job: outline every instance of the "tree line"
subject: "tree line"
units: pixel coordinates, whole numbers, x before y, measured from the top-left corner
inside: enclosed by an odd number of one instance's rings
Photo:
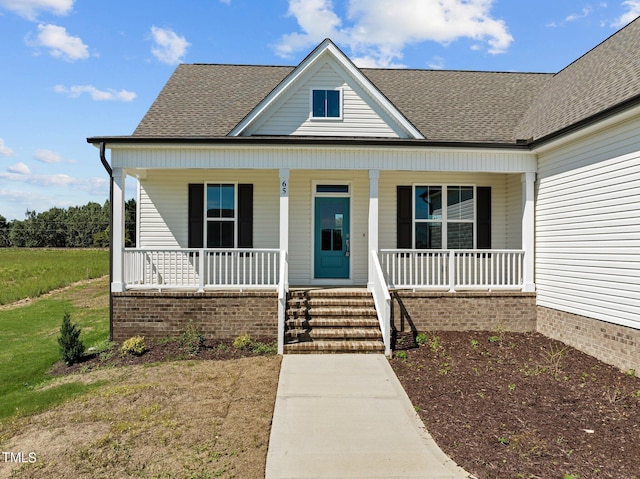
[[[8,221],[0,214],[0,247],[44,247],[69,248],[108,247],[110,234],[109,229],[109,221],[110,207],[108,199],[102,206],[94,202],[90,202],[83,206],[76,206],[65,209],[55,207],[40,213],[30,210],[26,211],[24,220],[16,220]],[[135,199],[130,199],[125,204],[125,246],[131,247],[136,245],[136,204]]]

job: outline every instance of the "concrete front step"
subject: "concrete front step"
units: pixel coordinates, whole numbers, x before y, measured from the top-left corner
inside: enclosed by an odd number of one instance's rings
[[[384,353],[385,349],[383,341],[368,340],[356,341],[343,341],[319,340],[315,341],[284,344],[284,354],[291,354],[334,353]]]

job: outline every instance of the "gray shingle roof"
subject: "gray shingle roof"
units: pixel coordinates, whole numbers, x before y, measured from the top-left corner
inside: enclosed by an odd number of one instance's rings
[[[516,137],[538,139],[568,127],[640,95],[640,17],[593,49],[554,76],[540,96],[533,104],[516,129]]]
[[[381,69],[361,69],[363,73],[429,141],[514,144],[518,139],[539,139],[604,111],[640,95],[640,18],[629,25],[557,74]],[[225,136],[262,100],[293,71],[295,67],[232,65],[213,65],[193,64],[178,67],[134,132],[133,137],[187,138],[192,137],[216,138]]]

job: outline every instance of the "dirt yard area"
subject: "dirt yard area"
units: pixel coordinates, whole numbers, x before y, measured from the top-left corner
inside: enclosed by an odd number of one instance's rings
[[[24,453],[24,464],[0,462],[0,478],[152,478],[159,479],[182,478],[263,478],[281,359],[276,354],[219,361],[182,361],[114,367],[91,368],[90,364],[78,365],[83,371],[59,377],[55,382],[68,381],[98,382],[102,385],[92,392],[39,415],[20,418],[2,426],[0,430],[0,450]]]
[[[444,451],[466,470],[481,479],[589,479],[593,478],[640,479],[640,456],[636,453],[640,440],[640,380],[633,371],[622,372],[574,349],[536,333],[435,332],[428,334],[420,348],[412,349],[411,339],[402,342],[391,364],[429,432]]]

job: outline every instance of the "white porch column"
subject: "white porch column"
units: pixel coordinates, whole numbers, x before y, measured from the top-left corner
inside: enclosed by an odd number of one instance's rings
[[[113,168],[112,174],[113,184],[112,225],[113,231],[111,232],[113,261],[113,274],[111,288],[111,292],[121,292],[125,291],[123,258],[124,254],[124,244],[125,230],[124,226],[125,208],[125,173],[123,168]]]
[[[289,236],[289,169],[280,169],[279,173],[280,179],[279,189],[280,191],[280,224],[279,249],[284,250],[288,252]]]
[[[534,276],[535,236],[535,198],[534,200],[536,173],[532,172],[522,174],[523,207],[522,214],[522,248],[524,252],[523,277],[523,292],[535,292]]]
[[[378,252],[379,248],[378,242],[379,220],[379,170],[369,170],[369,203],[368,226],[368,249],[367,253],[368,263],[368,290],[371,290],[373,286],[373,279],[375,272],[371,259],[371,251],[375,251]]]

